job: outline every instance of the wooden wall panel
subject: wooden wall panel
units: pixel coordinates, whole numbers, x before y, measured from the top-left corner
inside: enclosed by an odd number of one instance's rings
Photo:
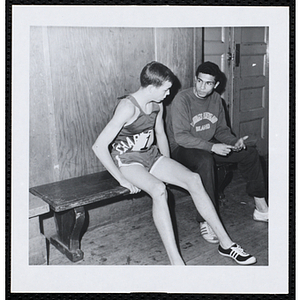
[[[99,134],[110,119],[117,102],[117,97],[133,92],[139,87],[139,74],[146,63],[156,59],[170,67],[178,77],[184,89],[192,85],[195,67],[195,61],[200,59],[202,47],[199,42],[201,38],[201,29],[185,28],[95,28],[73,27],[47,27],[38,29],[40,36],[34,36],[32,43],[31,84],[31,144],[32,152],[30,165],[32,177],[36,177],[35,184],[68,178],[96,172],[105,169],[94,154],[91,147]]]
[[[157,60],[166,65],[171,69],[178,78],[180,82],[183,89],[191,86],[193,81],[194,59],[194,39],[193,28],[160,28],[156,30],[157,50]]]
[[[119,81],[123,81],[125,87],[124,94],[132,93],[138,89],[140,85],[140,74],[144,66],[155,59],[154,33],[154,29],[150,28],[122,28],[120,32],[120,39],[122,42],[122,76],[119,76]]]
[[[43,27],[31,27],[30,34],[30,118],[30,131],[29,135],[30,139],[29,143],[30,147],[29,160],[30,165],[29,176],[29,185],[32,186],[52,182],[55,180],[54,169],[54,165],[55,165],[50,136],[54,128],[50,128],[50,119],[55,116],[49,114],[48,101],[53,101],[49,97],[49,90],[51,90],[50,81],[47,70],[44,52],[43,35]]]
[[[110,113],[116,103],[110,99],[115,99],[115,94],[118,88],[113,88],[117,82],[115,74],[119,71],[112,57],[119,57],[118,48],[109,43],[115,39],[107,37],[111,34],[107,30],[101,34],[97,34],[96,29],[92,28],[49,28],[48,32],[49,38],[49,48],[51,64],[51,72],[53,87],[53,93],[55,110],[57,137],[57,147],[60,172],[60,179],[64,179],[89,173],[91,171],[89,163],[99,164],[93,153],[91,147],[96,137],[94,133],[94,127],[96,123],[102,129],[110,117]],[[107,66],[104,70],[103,63]]]
[[[194,79],[197,67],[204,61],[203,56],[204,56],[203,49],[203,28],[194,28],[194,58],[193,77],[193,81]]]
[[[117,97],[135,91],[139,85],[139,74],[143,65],[154,57],[153,39],[151,30],[127,30],[116,28],[49,28],[49,45],[51,61],[51,69],[57,128],[58,156],[60,171],[60,178],[63,179],[95,172],[103,168],[91,149],[93,143],[112,115],[113,110],[117,102]]]

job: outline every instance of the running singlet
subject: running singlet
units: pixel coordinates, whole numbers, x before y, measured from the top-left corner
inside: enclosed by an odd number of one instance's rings
[[[159,105],[153,102],[153,111],[149,115],[145,114],[133,96],[130,95],[125,97],[130,100],[133,104],[139,108],[140,112],[136,120],[132,123],[128,125],[123,127],[116,138],[112,144],[112,155],[121,155],[125,153],[135,152],[137,151],[142,152],[146,151],[150,148],[154,141],[154,127],[156,120],[157,115],[160,110]]]

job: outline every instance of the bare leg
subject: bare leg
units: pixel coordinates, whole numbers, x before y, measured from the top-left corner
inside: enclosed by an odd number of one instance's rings
[[[167,182],[181,187],[188,190],[193,200],[198,211],[209,224],[219,238],[220,243],[223,248],[229,248],[233,243],[224,228],[209,197],[204,188],[199,175],[196,173],[191,172],[191,171],[182,165],[171,159],[165,157],[156,163],[151,172],[152,174],[163,182]]]
[[[172,265],[185,265],[178,251],[176,243],[167,201],[167,193],[166,189],[165,184],[149,173],[146,169],[141,166],[137,165],[133,165],[120,168],[120,170],[127,180],[128,180],[133,184],[146,192],[152,197],[153,203],[153,219],[156,227],[159,233],[168,255],[170,261]]]

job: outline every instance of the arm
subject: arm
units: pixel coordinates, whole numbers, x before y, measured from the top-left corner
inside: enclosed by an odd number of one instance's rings
[[[218,118],[216,131],[214,136],[218,141],[223,143],[218,143],[214,144],[212,148],[212,152],[216,153],[216,154],[224,156],[228,155],[231,151],[237,151],[241,150],[237,145],[237,139],[232,133],[228,125],[227,124],[225,116],[225,111],[222,103],[220,103]],[[236,146],[231,146],[234,145]]]
[[[232,134],[231,130],[227,124],[225,115],[225,111],[222,103],[220,103],[219,110],[217,125],[216,131],[214,135],[214,136],[218,141],[226,144],[233,145],[237,142],[237,138]]]
[[[129,102],[123,99],[117,107],[113,117],[100,134],[92,147],[92,148],[96,155],[108,171],[120,184],[122,186],[129,189],[131,193],[135,193],[139,191],[139,189],[126,180],[120,171],[114,163],[109,152],[108,147],[113,140],[122,128],[124,124],[130,120],[134,116],[135,110],[134,106]]]
[[[163,105],[159,103],[160,109],[156,119],[155,130],[156,138],[158,147],[160,151],[164,156],[169,157],[170,157],[170,154],[168,142],[165,132],[164,128],[163,115]]]

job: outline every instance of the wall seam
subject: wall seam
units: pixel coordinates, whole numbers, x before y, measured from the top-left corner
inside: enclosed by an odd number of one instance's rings
[[[53,171],[54,181],[58,181],[60,177],[60,172],[59,168],[57,151],[56,130],[54,106],[52,87],[51,69],[49,49],[48,36],[47,27],[43,26],[42,28],[43,46],[45,62],[46,85],[46,90],[47,100],[46,98],[48,108],[49,116],[48,120],[49,120],[50,129],[49,133],[50,139],[50,147],[51,155],[53,166]]]

